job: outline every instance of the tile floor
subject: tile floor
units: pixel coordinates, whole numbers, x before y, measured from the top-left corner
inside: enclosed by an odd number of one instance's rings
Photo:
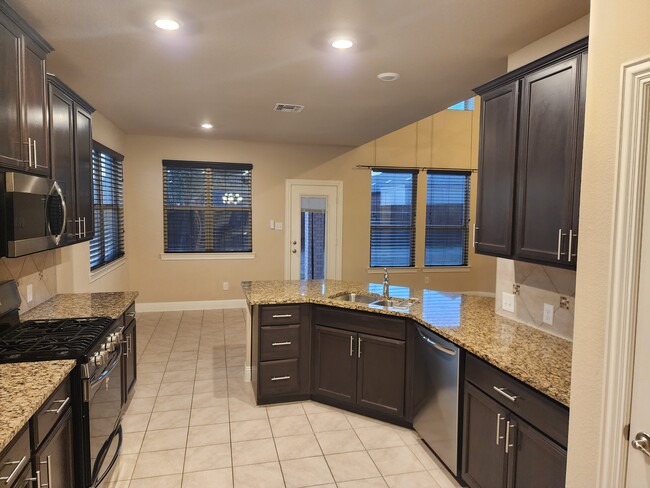
[[[265,407],[255,406],[251,384],[244,382],[245,326],[244,309],[137,314],[138,380],[135,393],[123,420],[124,442],[119,461],[102,488],[259,488],[320,486],[325,487],[407,487],[454,488],[459,486],[421,442],[415,432],[313,402],[304,402]]]

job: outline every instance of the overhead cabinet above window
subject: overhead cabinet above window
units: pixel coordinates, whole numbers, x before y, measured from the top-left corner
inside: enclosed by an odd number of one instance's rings
[[[481,98],[481,116],[477,216],[474,238],[475,251],[479,253],[565,267],[574,268],[577,260],[578,223],[587,61],[587,38],[564,48],[476,89]]]

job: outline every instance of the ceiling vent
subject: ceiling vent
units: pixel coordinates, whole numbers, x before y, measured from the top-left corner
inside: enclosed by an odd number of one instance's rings
[[[274,111],[279,112],[284,112],[295,113],[302,112],[304,108],[304,106],[295,104],[277,103],[274,108]]]

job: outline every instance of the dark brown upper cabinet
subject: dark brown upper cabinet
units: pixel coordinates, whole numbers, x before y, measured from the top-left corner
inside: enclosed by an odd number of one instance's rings
[[[48,115],[45,59],[47,54],[53,50],[50,45],[4,2],[0,2],[0,126],[0,166],[50,176],[48,133]]]
[[[587,39],[583,39],[476,89],[482,100],[475,250],[480,253],[563,267],[576,268],[580,183],[584,121]]]
[[[52,178],[58,181],[62,188],[68,205],[66,240],[67,244],[88,240],[93,238],[92,151],[92,137],[91,114],[95,109],[55,76],[48,75],[50,134],[50,147],[52,167]]]

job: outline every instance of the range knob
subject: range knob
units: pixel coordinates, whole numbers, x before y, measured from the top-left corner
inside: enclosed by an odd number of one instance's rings
[[[106,354],[103,350],[94,354],[91,358],[91,360],[94,365],[101,366],[105,364],[105,360]]]

